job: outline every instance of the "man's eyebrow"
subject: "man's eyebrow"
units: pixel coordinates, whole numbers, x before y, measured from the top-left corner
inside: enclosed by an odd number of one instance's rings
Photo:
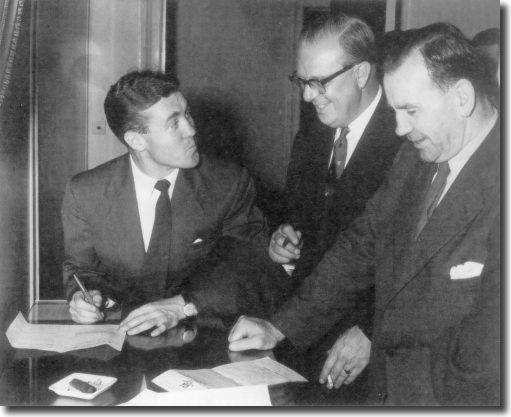
[[[401,105],[397,105],[393,107],[396,109],[406,109],[415,108],[418,106],[414,104],[403,104]]]
[[[179,116],[179,112],[175,111],[177,112],[174,112],[167,118],[166,123],[168,123],[174,118],[178,116]]]

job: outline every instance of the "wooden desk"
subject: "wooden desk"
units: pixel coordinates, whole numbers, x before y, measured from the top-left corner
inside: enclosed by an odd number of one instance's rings
[[[259,352],[237,353],[228,351],[227,335],[234,320],[210,320],[199,322],[188,322],[158,337],[144,336],[128,336],[120,353],[109,346],[104,346],[58,354],[60,353],[17,349],[13,360],[0,377],[0,405],[37,406],[57,405],[70,406],[78,405],[111,406],[128,401],[140,392],[145,386],[156,391],[163,391],[151,382],[154,377],[169,369],[194,369],[209,368],[239,360],[253,359],[275,353],[274,358],[310,378],[307,373],[307,360],[285,343],[278,346],[275,352]],[[352,394],[338,396],[339,392],[330,391],[318,384],[317,375],[307,383],[293,383],[271,386],[269,390],[273,405],[281,406],[304,405],[327,405],[352,404],[358,401]],[[49,385],[74,372],[82,372],[116,377],[118,381],[109,389],[91,401],[60,397],[48,389]],[[40,312],[49,306],[44,305],[39,312],[32,311],[29,317],[33,319],[43,317]],[[54,308],[62,310],[63,303],[56,303]],[[191,337],[196,332],[195,338]]]

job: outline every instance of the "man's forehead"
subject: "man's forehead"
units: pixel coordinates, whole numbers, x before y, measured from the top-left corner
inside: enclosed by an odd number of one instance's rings
[[[397,68],[385,72],[383,79],[384,87],[398,88],[400,90],[409,90],[420,85],[431,85],[432,83],[426,64],[422,56],[419,52],[413,52],[407,56],[402,60]]]
[[[330,35],[328,36],[324,36],[313,41],[303,41],[300,46],[298,53],[298,66],[314,67],[318,67],[330,65],[338,65],[342,63],[345,55],[343,50],[336,36]]]

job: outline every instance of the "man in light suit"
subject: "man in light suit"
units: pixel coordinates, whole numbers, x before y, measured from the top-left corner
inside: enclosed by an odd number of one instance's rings
[[[370,352],[370,359],[361,355],[355,360],[336,344],[331,351],[319,378],[320,382],[337,388],[346,380],[356,377],[369,362],[371,402],[392,405],[499,405],[499,351],[500,209],[500,135],[498,115],[490,96],[492,76],[467,38],[453,25],[439,23],[403,33],[395,39],[395,47],[388,51],[384,66],[384,87],[389,103],[396,111],[397,133],[407,138],[385,182],[369,202],[364,213],[346,232],[342,233],[315,270],[304,282],[297,295],[291,299],[268,321],[241,316],[229,335],[231,350],[270,349],[286,337],[298,348],[303,349],[327,331],[335,321],[337,309],[350,304],[353,291],[375,284],[375,321],[371,340],[360,337],[360,352]]]
[[[246,169],[200,157],[196,147],[194,126],[185,97],[179,92],[177,79],[170,75],[147,71],[128,73],[110,88],[104,104],[108,124],[114,133],[127,147],[129,152],[96,168],[79,174],[72,178],[66,190],[62,211],[65,240],[64,282],[73,320],[79,323],[91,323],[104,318],[99,306],[117,301],[122,307],[125,317],[120,327],[130,335],[150,330],[153,337],[178,324],[179,320],[205,311],[234,314],[241,301],[235,298],[237,273],[229,273],[227,265],[237,262],[234,253],[244,246],[266,246],[265,223],[260,212],[254,205],[254,187]],[[93,297],[93,304],[87,303],[74,278],[76,274]],[[216,275],[211,271],[216,268],[221,269]]]

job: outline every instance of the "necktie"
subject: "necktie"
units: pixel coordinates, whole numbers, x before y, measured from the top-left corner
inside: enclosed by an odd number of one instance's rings
[[[161,191],[155,209],[155,217],[150,241],[146,255],[146,258],[150,258],[154,261],[162,260],[168,256],[168,247],[167,243],[169,239],[171,227],[171,205],[168,191],[171,183],[167,180],[160,180],[156,182],[154,189]]]
[[[335,178],[338,180],[341,176],[343,172],[346,160],[347,154],[347,139],[346,137],[350,130],[347,126],[342,129],[338,139],[334,142],[333,149],[333,155],[332,162],[330,167],[331,175],[335,175]]]
[[[437,173],[428,190],[422,209],[420,218],[417,226],[416,239],[417,239],[435,209],[442,194],[445,188],[447,178],[450,172],[450,169],[447,161],[438,164]]]
[[[155,209],[155,217],[151,237],[146,255],[145,256],[143,269],[144,273],[140,284],[138,296],[146,302],[156,299],[161,298],[165,291],[167,286],[169,260],[171,225],[171,205],[168,193],[170,182],[166,180],[159,180],[155,185],[155,189],[161,192],[157,201]]]

